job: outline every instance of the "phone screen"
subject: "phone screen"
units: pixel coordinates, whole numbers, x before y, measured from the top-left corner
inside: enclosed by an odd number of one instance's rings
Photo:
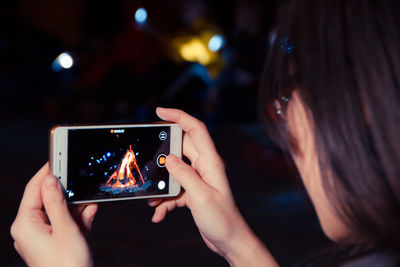
[[[165,167],[165,160],[170,151],[170,126],[160,127],[116,128],[88,129],[68,129],[68,160],[66,198],[69,202],[75,201],[132,197],[154,195],[169,194],[169,174]]]

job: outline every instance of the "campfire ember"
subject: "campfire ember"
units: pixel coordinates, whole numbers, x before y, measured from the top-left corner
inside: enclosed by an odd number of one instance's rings
[[[123,158],[120,164],[118,169],[113,173],[103,187],[119,188],[123,189],[128,187],[137,186],[138,184],[137,178],[134,177],[133,173],[137,173],[139,177],[141,184],[145,184],[145,182],[138,166],[135,154],[130,145],[129,148]]]

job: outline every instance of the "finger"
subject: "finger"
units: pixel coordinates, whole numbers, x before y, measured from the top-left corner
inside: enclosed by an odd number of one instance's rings
[[[69,212],[68,207],[63,192],[59,183],[53,175],[47,175],[42,183],[41,190],[43,201],[44,207],[51,224],[55,231],[68,229],[76,226],[75,222]]]
[[[14,247],[16,251],[20,254],[21,254],[21,250],[20,250],[19,246],[15,240],[14,243]]]
[[[151,220],[152,220],[153,223],[158,223],[162,221],[166,216],[167,213],[171,211],[176,207],[175,200],[166,200],[158,206],[155,210],[155,212]]]
[[[14,241],[14,247],[15,249],[24,261],[25,261],[25,258],[20,247],[16,241]]]
[[[148,206],[153,207],[157,206],[164,201],[162,200],[164,199],[149,199],[148,202]]]
[[[49,172],[49,165],[47,162],[31,179],[26,186],[25,189],[20,205],[18,214],[35,209],[41,209],[42,207],[42,200],[40,192],[41,183],[44,178]]]
[[[189,159],[191,163],[194,163],[198,157],[198,154],[191,141],[191,137],[188,134],[184,133],[183,136],[183,155],[184,155]]]
[[[209,186],[203,181],[195,170],[180,159],[173,155],[169,155],[166,159],[166,166],[168,171],[173,178],[175,180],[183,187],[190,197],[199,197],[204,192],[209,191]]]
[[[68,205],[69,210],[71,215],[76,221],[79,220],[82,213],[86,207],[88,205],[82,204],[80,205]]]
[[[83,210],[81,214],[81,222],[82,226],[84,229],[84,233],[87,234],[89,233],[92,227],[93,222],[98,209],[98,205],[96,204],[88,204]]]
[[[177,109],[157,108],[156,111],[157,115],[162,119],[175,122],[191,137],[191,141],[195,149],[200,153],[213,156],[217,153],[213,142],[211,138],[205,125],[199,120],[189,115],[183,111]]]
[[[157,108],[156,112],[160,118],[176,122],[185,131],[190,138],[190,142],[195,150],[198,154],[194,157],[190,158],[192,165],[199,173],[201,177],[208,184],[219,190],[229,194],[230,190],[226,177],[224,164],[217,152],[206,127],[202,122],[180,110],[174,109]]]

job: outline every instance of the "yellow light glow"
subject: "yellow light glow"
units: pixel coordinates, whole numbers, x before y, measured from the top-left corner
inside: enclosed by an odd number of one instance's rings
[[[200,64],[207,65],[211,62],[211,56],[209,51],[207,47],[203,42],[196,38],[193,38],[187,42],[181,45],[181,46],[179,50],[180,54],[185,61],[195,62],[199,62]]]

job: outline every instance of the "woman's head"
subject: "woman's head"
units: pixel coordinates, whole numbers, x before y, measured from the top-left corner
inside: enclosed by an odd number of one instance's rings
[[[282,10],[275,34],[275,40],[267,61],[260,93],[260,109],[272,136],[289,148],[315,207],[325,232],[333,239],[347,239],[354,242],[399,245],[400,241],[400,52],[400,19],[398,15],[400,8],[398,1],[334,0],[292,0]],[[282,114],[272,113],[270,107],[275,105],[277,96],[291,98],[283,112],[286,116],[285,122],[279,119]],[[287,49],[288,42],[294,47],[293,52]]]

